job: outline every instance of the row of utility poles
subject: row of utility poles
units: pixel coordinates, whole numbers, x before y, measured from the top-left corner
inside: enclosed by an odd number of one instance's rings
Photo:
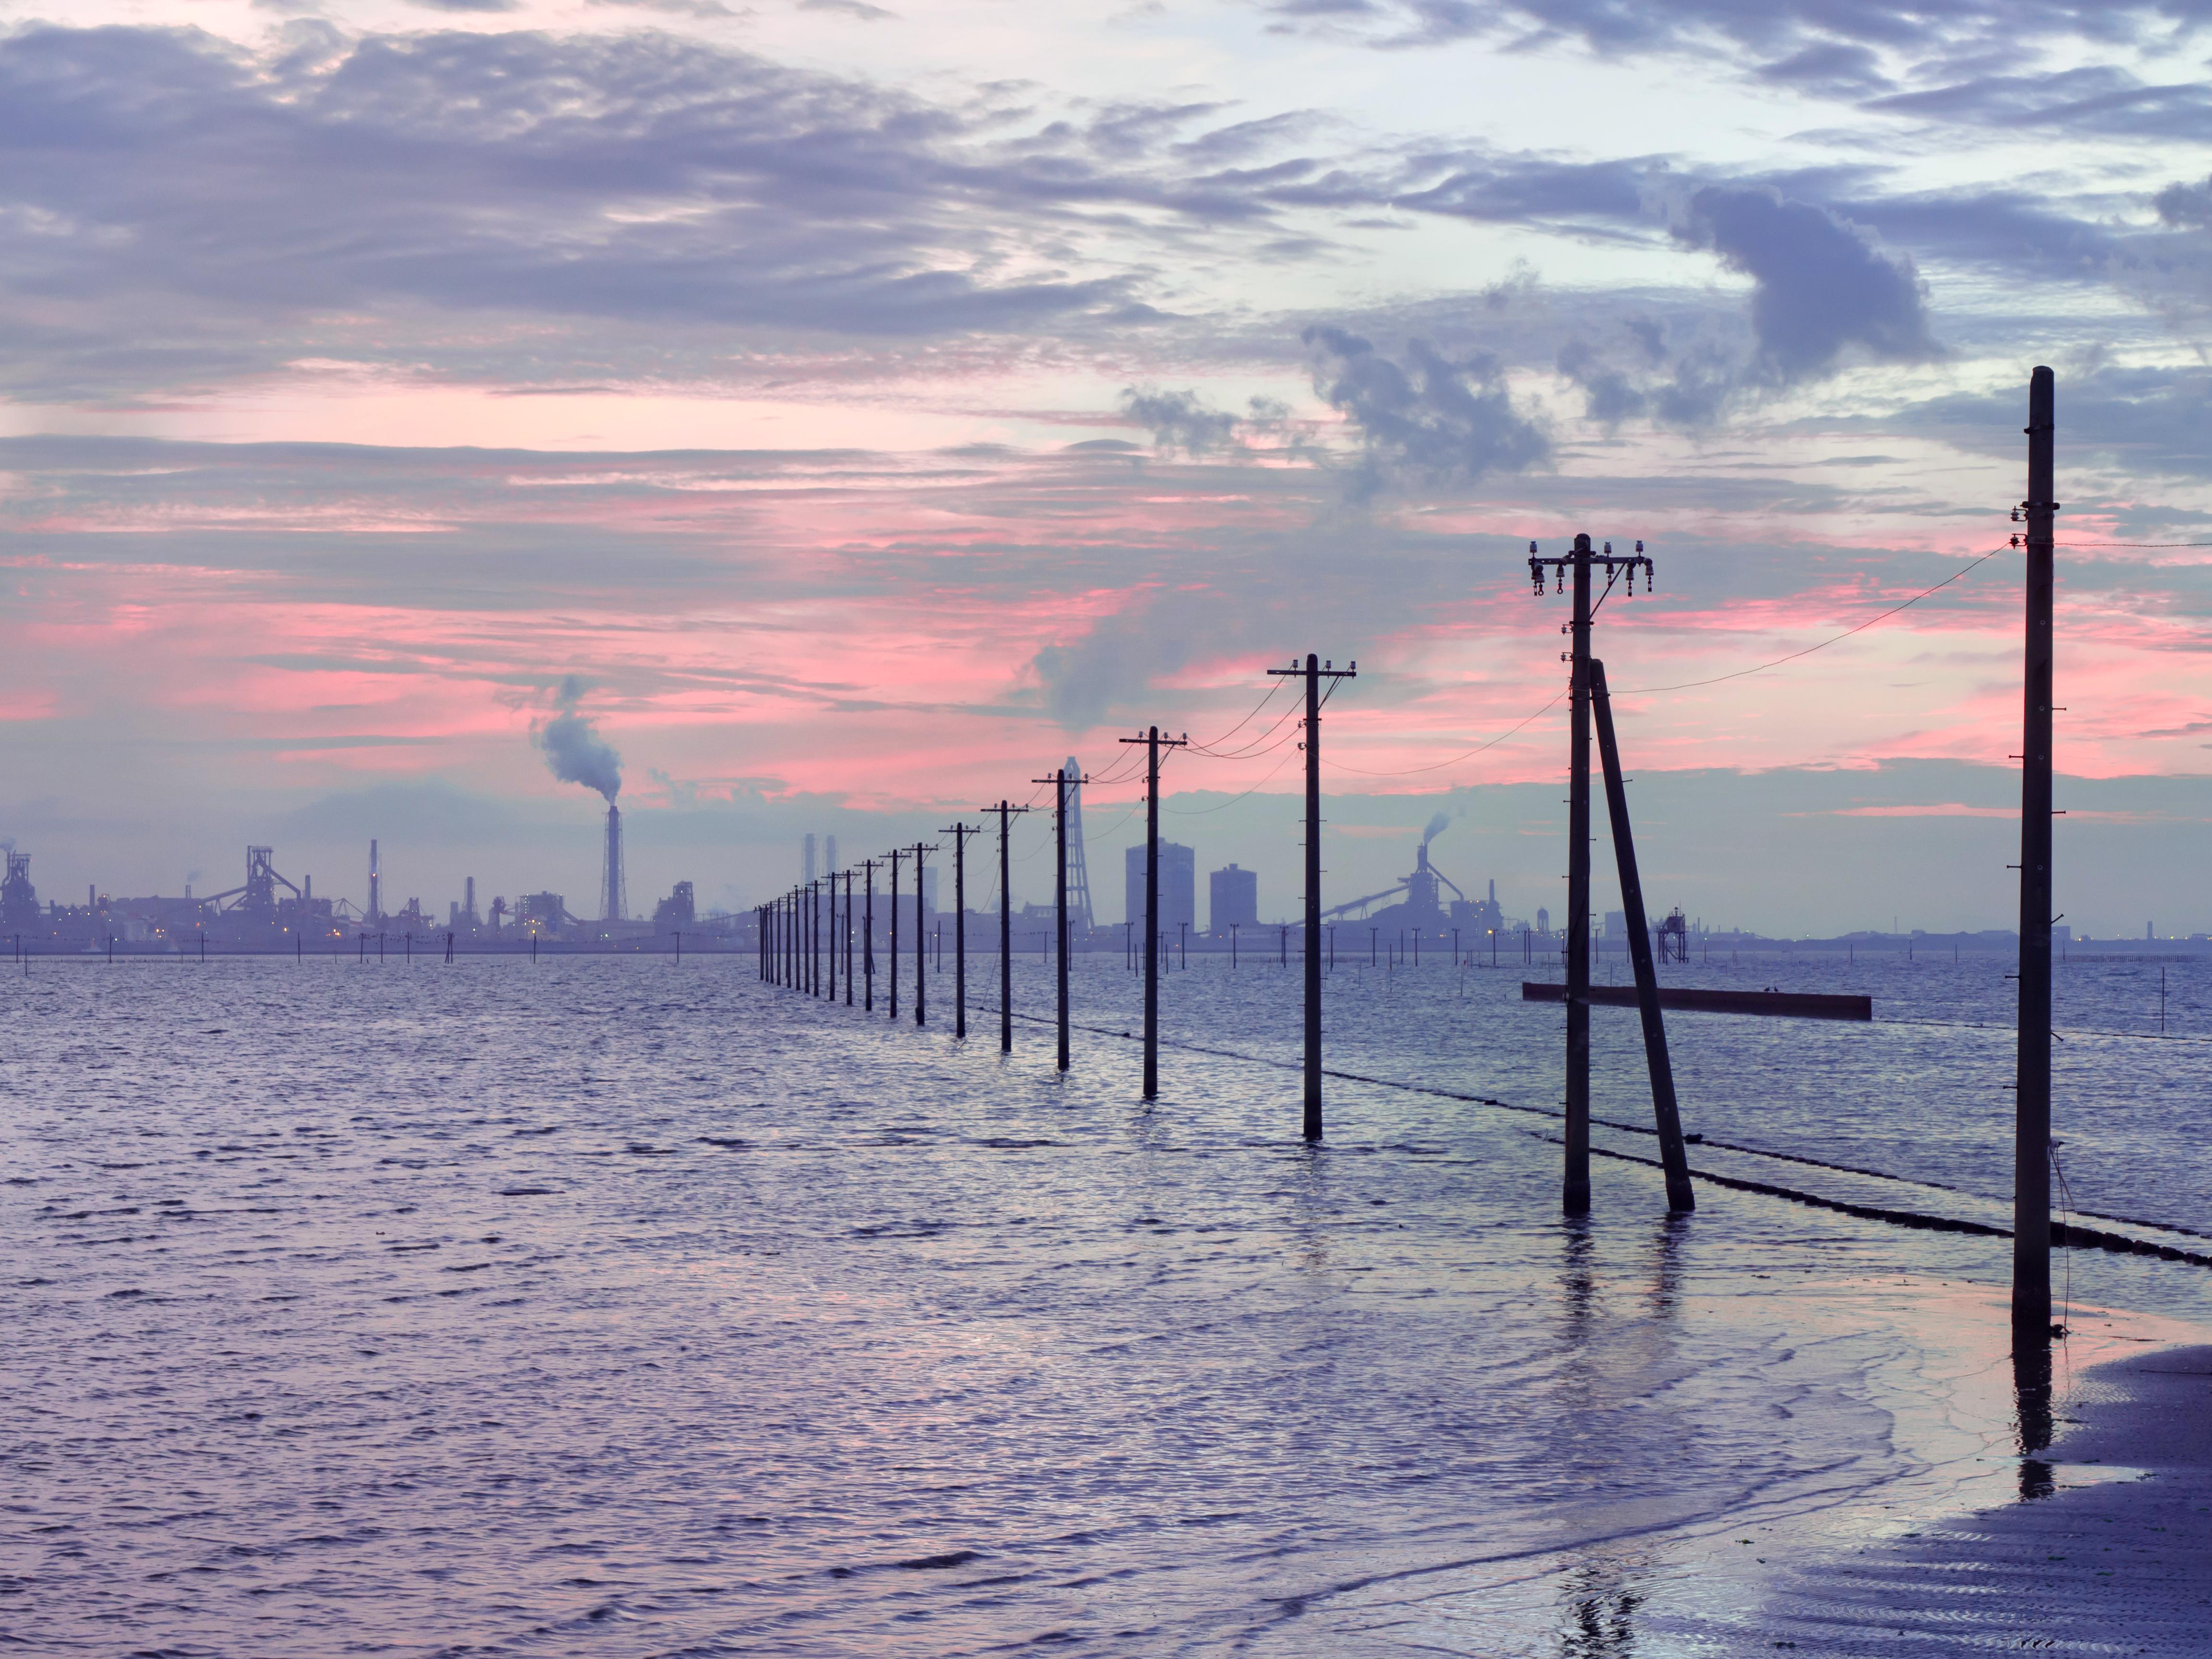
[[[916,842],[795,888],[756,909],[759,975],[763,981],[835,1001],[842,953],[845,1003],[872,1012],[875,1005],[875,872],[881,863],[890,870],[889,1016],[896,1018],[900,864],[911,858],[915,873],[915,1024],[927,1025],[921,900],[924,860],[939,846]],[[1357,677],[1356,663],[1341,671],[1310,653],[1303,664],[1267,672],[1304,680],[1303,746],[1305,757],[1304,1051],[1302,1128],[1306,1139],[1323,1135],[1321,992],[1323,944],[1320,922],[1320,720],[1323,686]],[[1157,725],[1122,743],[1144,748],[1146,817],[1142,1096],[1149,1102],[1158,1093],[1159,933],[1159,784],[1163,757],[1188,745],[1188,736],[1166,736]],[[1069,791],[1091,780],[1063,769],[1032,781],[1054,789],[1057,1068],[1071,1069],[1068,870]],[[1005,799],[982,810],[999,817],[1000,1049],[1012,1052],[1013,1027],[1009,848],[1012,818],[1030,810]],[[966,842],[985,828],[956,822],[939,832],[952,838],[955,878],[955,1040],[967,1037],[964,869]]]
[[[1680,1212],[1695,1207],[1633,841],[1623,769],[1604,665],[1590,649],[1595,617],[1619,584],[1632,596],[1640,575],[1649,592],[1655,569],[1640,541],[1628,555],[1577,534],[1565,554],[1545,556],[1531,541],[1528,565],[1535,593],[1572,591],[1569,641],[1571,712],[1563,1211],[1574,1217],[1590,1210],[1590,746],[1595,726],[1636,988],[1668,1205]],[[2035,368],[2029,384],[2028,495],[2014,516],[2026,522],[2026,621],[2013,1311],[2015,1358],[2033,1370],[2038,1352],[2047,1373],[2050,1336],[2051,907],[2055,390],[2051,369]],[[1313,656],[1268,674],[1304,679],[1305,762],[1304,1136],[1322,1136],[1321,988],[1323,947],[1320,890],[1320,720],[1323,684],[1355,677]],[[1162,755],[1186,744],[1154,728],[1121,741],[1146,749],[1146,830],[1143,1096],[1158,1095],[1159,775]],[[820,883],[810,883],[759,911],[763,977],[820,994]],[[1064,769],[1043,780],[1055,787],[1058,1066],[1070,1066],[1066,832],[1068,789],[1083,781]],[[1028,809],[999,802],[1002,1052],[1012,1048],[1007,845],[1011,817]],[[963,845],[981,828],[956,823],[944,832],[954,837],[956,872],[956,1036],[965,1037]],[[853,872],[830,877],[831,938],[843,940],[848,1005],[853,1000]],[[915,860],[919,915],[920,872],[930,848],[919,843],[886,854],[892,872],[893,1016],[896,1016],[896,897],[899,860]],[[868,911],[861,924],[866,1006],[873,1008],[873,860],[865,861]],[[926,1024],[918,927],[915,1023]],[[844,930],[836,931],[836,891],[842,879]]]

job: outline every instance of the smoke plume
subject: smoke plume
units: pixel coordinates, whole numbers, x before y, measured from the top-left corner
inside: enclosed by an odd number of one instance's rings
[[[1449,819],[1443,812],[1437,812],[1430,820],[1422,836],[1422,844],[1425,848],[1438,835],[1449,827]]]
[[[622,787],[619,755],[597,732],[592,720],[580,714],[577,706],[586,687],[581,678],[572,674],[563,678],[555,696],[557,714],[532,730],[533,743],[544,753],[550,769],[561,781],[581,784],[599,792],[611,805]]]

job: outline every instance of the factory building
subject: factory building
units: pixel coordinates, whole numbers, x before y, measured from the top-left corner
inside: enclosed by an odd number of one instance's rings
[[[1162,936],[1174,936],[1181,927],[1196,930],[1194,860],[1193,848],[1165,841],[1158,843],[1159,866],[1158,926]],[[1146,853],[1144,845],[1128,848],[1125,860],[1125,918],[1139,928],[1145,922]]]
[[[1227,936],[1232,927],[1252,927],[1258,924],[1257,872],[1243,869],[1233,862],[1224,869],[1210,872],[1208,931],[1215,938]]]

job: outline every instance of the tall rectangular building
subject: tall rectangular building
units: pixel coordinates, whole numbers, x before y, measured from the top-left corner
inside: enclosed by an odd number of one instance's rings
[[[1181,924],[1196,930],[1194,853],[1190,848],[1164,841],[1159,843],[1159,927],[1162,937],[1175,937]],[[1128,848],[1125,857],[1125,917],[1140,931],[1144,924],[1146,892],[1146,848],[1139,845]]]
[[[1244,870],[1234,863],[1225,868],[1209,873],[1209,932],[1215,937],[1227,936],[1232,925],[1248,929],[1257,926],[1256,872]]]

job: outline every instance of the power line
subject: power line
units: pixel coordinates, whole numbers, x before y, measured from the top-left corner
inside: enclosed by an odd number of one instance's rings
[[[1993,549],[1930,587],[1856,625],[1821,641],[1757,666],[1702,680],[1664,686],[1625,689],[1614,694],[1621,696],[1645,695],[1701,687],[1757,674],[1815,653],[1865,630],[1915,605],[1958,580],[2008,548]]]
[[[1620,690],[1615,696],[1649,695],[1701,687],[1760,673],[1814,653],[1863,631],[1909,608],[1960,580],[2001,553],[2010,550],[2008,546],[1991,550],[1932,586],[1855,626],[1805,648],[1758,665],[1706,679],[1670,685]],[[1388,777],[1412,775],[1450,766],[1497,746],[1559,705],[1569,694],[1563,690],[1530,715],[1504,732],[1474,748],[1437,763],[1417,767],[1391,770],[1376,770],[1352,767],[1334,760],[1325,763],[1334,769],[1368,776]]]

